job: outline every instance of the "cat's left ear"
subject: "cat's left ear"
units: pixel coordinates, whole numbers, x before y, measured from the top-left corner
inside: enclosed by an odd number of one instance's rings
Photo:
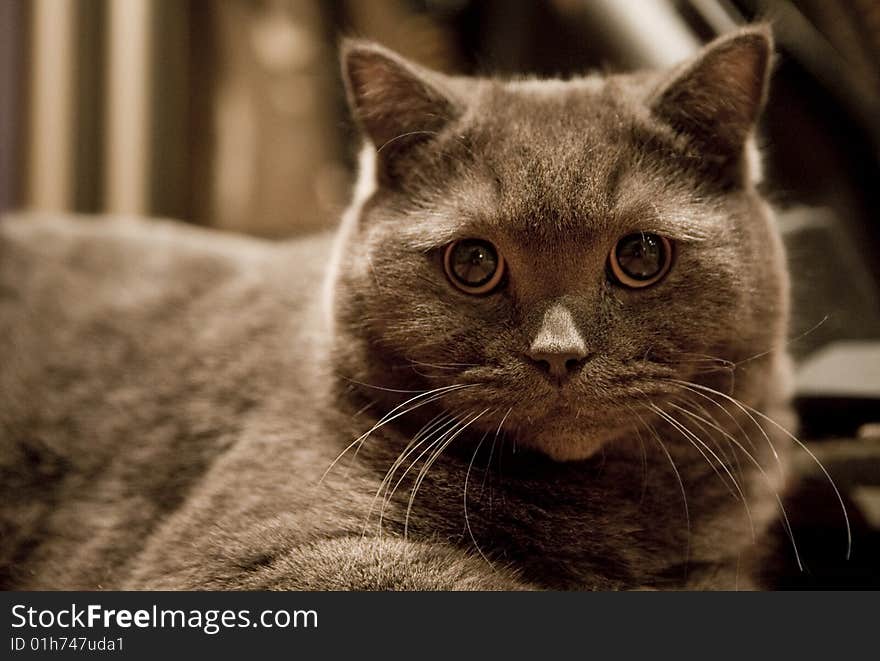
[[[707,166],[729,174],[742,175],[746,143],[751,135],[766,99],[773,47],[772,37],[769,27],[761,25],[749,27],[718,39],[706,46],[698,55],[675,70],[651,99],[650,106],[654,115],[693,141]]]
[[[373,43],[356,40],[345,40],[342,45],[341,64],[349,105],[354,117],[364,134],[377,150],[381,175],[393,179],[395,175],[395,163],[413,146],[430,139],[461,112],[453,96],[445,76],[417,65],[385,48]]]

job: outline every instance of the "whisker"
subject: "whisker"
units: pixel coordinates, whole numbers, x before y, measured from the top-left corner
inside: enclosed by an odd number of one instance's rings
[[[683,363],[705,363],[721,365],[734,370],[737,364],[730,360],[721,357],[698,353],[688,352],[680,352],[677,356],[691,356],[695,357],[685,360],[677,360],[674,362]]]
[[[451,420],[440,427],[447,427],[441,431],[438,429],[430,434],[438,436],[428,444],[408,466],[400,477],[384,498],[381,512],[380,513],[380,525],[384,514],[385,508],[406,478],[425,456],[430,454],[433,450],[441,444],[462,425],[462,421],[453,415]],[[402,461],[416,452],[417,448],[423,445],[429,440],[426,437],[418,446],[414,448],[404,457]]]
[[[749,508],[748,500],[741,486],[727,465],[711,449],[711,448],[684,425],[669,414],[663,411],[653,404],[649,407],[688,437],[701,445],[708,451],[724,470],[732,482],[742,502],[750,524],[753,540],[756,541],[757,535],[750,507]]]
[[[355,412],[352,417],[356,418],[360,416],[377,403],[377,400],[371,400]]]
[[[479,365],[473,363],[458,363],[454,362],[446,363],[431,363],[419,361],[414,359],[409,358],[406,360],[415,365],[444,370],[455,370],[462,367],[474,367]]]
[[[690,516],[685,487],[680,473],[669,450],[663,442],[656,430],[643,419],[636,410],[628,406],[628,407],[641,423],[653,436],[668,460],[671,466],[678,483],[681,493],[687,530],[685,556],[685,581],[687,580],[690,552],[691,539],[692,533]]]
[[[360,381],[344,375],[338,374],[339,378],[356,385],[385,392],[408,394],[416,394],[425,393],[426,391],[422,390],[402,389],[398,389],[381,386]]]
[[[480,555],[496,574],[497,570],[494,565],[485,554],[482,550],[473,533],[470,522],[468,512],[468,501],[467,497],[469,477],[476,458],[489,432],[487,430],[483,435],[476,447],[466,471],[463,489],[463,503],[465,523],[467,531],[472,542]]]
[[[487,462],[487,469],[484,473],[483,479],[481,483],[479,498],[482,500],[483,493],[491,464],[494,455],[495,447],[504,424],[512,411],[512,407],[510,407],[501,420],[494,435]],[[490,500],[490,509],[491,507],[491,498]]]
[[[707,420],[701,419],[707,424],[713,427],[725,436],[742,451],[755,466],[764,478],[773,493],[781,512],[783,519],[783,526],[787,533],[791,542],[796,561],[800,571],[803,571],[803,567],[798,549],[788,515],[781,498],[779,494],[772,486],[772,482],[764,469],[754,456],[750,453],[731,435],[727,431]],[[699,415],[682,409],[684,413],[692,417],[700,418]]]
[[[434,452],[421,469],[411,492],[406,512],[404,524],[404,539],[408,538],[408,527],[414,501],[417,494],[429,470],[449,445],[468,427],[491,409],[487,408],[466,422],[458,429]]]
[[[713,451],[703,442],[690,432],[664,411],[652,403],[649,403],[649,409],[658,415],[664,420],[670,424],[699,452],[721,481],[725,486],[733,498],[739,500],[738,494],[732,489],[727,480],[718,469],[715,464],[706,453],[707,450],[724,468],[723,463]],[[706,447],[706,451],[702,450]]]
[[[437,135],[437,131],[421,130],[417,130],[413,131],[410,131],[396,136],[388,140],[378,147],[375,154],[378,154],[388,146],[399,140],[416,135],[427,135],[432,136]]]
[[[643,475],[641,493],[639,502],[640,506],[644,501],[646,495],[648,483],[648,463],[646,446],[640,430],[636,426],[636,433],[640,444],[642,464],[642,471]]]
[[[397,469],[414,448],[419,446],[439,427],[453,417],[447,413],[440,413],[423,426],[413,437],[392,464],[380,483],[372,500],[365,517],[362,537],[366,536],[366,530],[376,502],[385,487],[387,494],[387,487]],[[382,515],[386,502],[383,497],[383,507],[380,513],[377,534],[381,535]]]
[[[782,468],[781,460],[775,447],[765,430],[749,412],[744,405],[738,399],[709,387],[696,383],[672,379],[669,382],[675,383],[695,393],[695,389],[720,396],[734,405],[748,417],[760,432],[766,441],[781,470]]]
[[[754,456],[758,451],[754,443],[737,418],[731,415],[729,411],[714,400],[710,400],[719,408],[733,421],[742,439],[745,439],[752,451],[750,454],[731,434],[727,434],[721,423],[703,404],[696,400],[695,393],[687,392],[682,394],[684,398],[683,402],[691,407],[696,407],[703,415],[698,418],[690,417],[701,425],[709,424],[712,429],[721,431],[723,439],[731,449],[737,472],[742,478],[745,474],[743,466],[740,460],[739,452]],[[691,414],[693,408],[682,411]],[[770,478],[764,477],[769,482]]]
[[[694,419],[694,421],[702,431],[706,433],[708,437],[724,460],[729,465],[734,464],[738,473],[742,477],[742,469],[737,452],[732,447],[729,440],[725,439],[728,443],[728,447],[731,451],[730,456],[721,443],[710,431],[700,419]],[[693,406],[700,406],[685,394],[683,399],[677,400]],[[685,409],[674,402],[670,400],[669,405],[679,411],[687,413]],[[712,418],[710,414],[700,407],[708,418]]]
[[[852,532],[849,518],[845,503],[839,490],[835,482],[826,468],[814,453],[801,441],[781,425],[761,412],[749,407],[754,413],[776,427],[807,453],[823,473],[833,490],[839,502],[845,523],[847,536],[847,546],[846,559],[850,561],[852,546]]]
[[[796,336],[791,338],[787,338],[783,344],[783,346],[787,346],[792,343],[796,342],[817,330],[819,328],[828,321],[830,315],[826,314],[820,321],[810,328]],[[765,356],[778,350],[778,348],[774,347],[737,362],[736,365],[741,365]]]
[[[330,464],[318,482],[319,487],[329,473],[347,452],[365,442],[371,434],[386,424],[420,407],[432,402],[453,391],[466,388],[475,387],[481,384],[456,384],[422,392],[400,404],[378,421],[366,432],[357,438],[344,448]],[[428,398],[399,413],[396,412],[417,400],[424,397]]]
[[[378,496],[384,485],[384,490],[378,523],[379,532],[381,530],[385,511],[397,489],[412,469],[431,448],[459,425],[460,421],[454,416],[446,413],[446,419],[434,426],[435,428],[428,433],[424,434],[417,443],[415,438],[397,458],[381,483],[374,499]],[[391,483],[399,467],[434,435],[438,437],[430,442],[405,471],[392,488]]]

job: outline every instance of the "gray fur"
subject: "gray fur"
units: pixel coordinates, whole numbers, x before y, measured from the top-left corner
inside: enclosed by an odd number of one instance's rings
[[[765,94],[771,40],[765,28],[752,28],[721,40],[677,71],[551,81],[455,78],[428,72],[372,44],[348,42],[342,60],[354,116],[368,141],[358,190],[338,235],[275,244],[157,222],[6,218],[0,225],[0,577],[5,588],[414,589],[593,589],[754,587],[750,576],[760,535],[777,515],[775,493],[782,488],[787,441],[768,423],[766,437],[743,410],[721,396],[683,390],[673,379],[716,389],[788,425],[787,284],[782,249],[768,208],[756,191],[745,150]],[[658,231],[676,241],[675,263],[664,281],[642,290],[623,290],[606,276],[606,257],[619,236],[638,230]],[[447,283],[438,253],[451,239],[472,236],[491,239],[508,260],[509,278],[496,294],[469,297]],[[585,357],[577,373],[563,383],[548,378],[526,354],[568,343]],[[446,387],[441,396],[416,398],[385,425],[381,418],[413,396]],[[404,457],[388,486],[399,486],[385,501],[381,480],[400,456]],[[698,442],[661,416],[657,408],[688,427]],[[433,432],[408,456],[406,444]]]

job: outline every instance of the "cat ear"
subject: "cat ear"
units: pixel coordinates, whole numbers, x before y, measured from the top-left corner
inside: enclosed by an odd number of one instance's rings
[[[387,166],[413,145],[431,138],[460,112],[445,84],[443,75],[423,68],[376,44],[354,40],[346,40],[342,46],[342,68],[349,106],[362,131],[379,153],[381,165]]]
[[[745,145],[752,132],[765,102],[773,47],[771,32],[767,26],[753,26],[720,38],[709,44],[695,57],[678,68],[653,97],[650,106],[654,115],[693,141],[706,165],[728,171],[735,166],[742,177]]]

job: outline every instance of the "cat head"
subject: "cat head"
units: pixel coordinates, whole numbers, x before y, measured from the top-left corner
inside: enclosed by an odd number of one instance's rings
[[[427,70],[375,44],[353,41],[343,45],[343,72],[352,113],[366,140],[357,192],[340,231],[332,279],[336,369],[351,384],[367,384],[374,399],[387,392],[436,391],[434,406],[488,432],[503,423],[522,444],[560,460],[585,458],[650,414],[649,404],[675,395],[682,380],[729,388],[731,364],[778,349],[786,321],[786,284],[779,241],[767,209],[754,187],[756,171],[748,150],[766,94],[772,48],[769,30],[755,26],[717,40],[675,70],[557,80],[454,77]],[[762,359],[750,362],[752,378],[738,378],[739,397],[760,388]]]

